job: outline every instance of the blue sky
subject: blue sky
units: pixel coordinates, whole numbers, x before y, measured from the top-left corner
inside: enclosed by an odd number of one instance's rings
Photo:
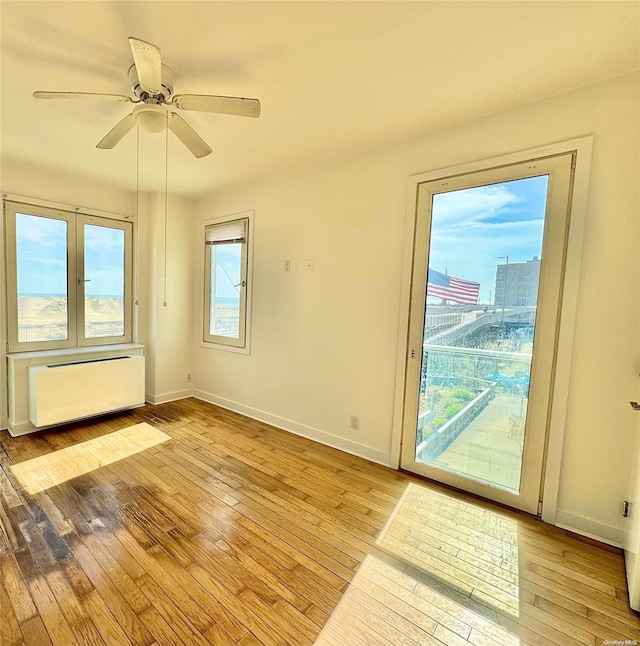
[[[18,294],[41,294],[64,295],[67,290],[67,223],[62,220],[29,215],[17,214]],[[107,295],[114,296],[122,296],[124,287],[124,234],[122,230],[90,225],[85,225],[85,277],[91,280],[85,286],[87,296]]]
[[[124,296],[124,246],[125,234],[123,230],[90,225],[85,225],[84,230],[85,262],[85,277],[91,280],[85,284],[85,295],[90,296]]]
[[[240,244],[225,244],[221,245],[217,245],[212,248],[216,255],[216,290],[217,296],[222,298],[239,297],[239,288],[234,286],[240,284]]]
[[[66,294],[67,289],[66,252],[67,223],[65,221],[28,215],[16,214],[18,273],[18,294]]]
[[[509,255],[509,262],[523,262],[541,254],[541,248],[548,177],[542,176],[434,195],[429,266],[439,272],[480,282],[480,302],[488,302],[494,290],[496,264],[505,262],[497,257]],[[66,221],[17,214],[18,290],[20,294],[66,294]],[[86,277],[92,280],[86,284],[86,295],[123,295],[123,231],[85,224]],[[216,247],[218,263],[216,267],[218,297],[238,297],[238,290],[234,285],[240,282],[240,256],[237,245],[221,245]]]
[[[480,282],[480,302],[489,302],[490,292],[492,298],[495,287],[496,266],[505,262],[497,257],[509,255],[509,262],[523,262],[541,254],[548,176],[541,176],[434,195],[429,265],[432,269],[458,277]]]

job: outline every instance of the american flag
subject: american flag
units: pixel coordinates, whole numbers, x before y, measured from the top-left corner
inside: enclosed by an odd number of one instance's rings
[[[445,300],[460,304],[478,304],[480,284],[476,282],[444,274],[429,268],[428,273],[427,296],[435,297]]]

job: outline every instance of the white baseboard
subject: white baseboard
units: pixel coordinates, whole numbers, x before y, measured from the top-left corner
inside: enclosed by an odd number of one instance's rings
[[[361,443],[355,442],[309,426],[282,417],[198,390],[193,390],[193,397],[241,414],[284,430],[331,447],[385,466],[390,466],[390,454]]]
[[[98,418],[102,416],[109,415],[139,408],[145,405],[143,404],[137,405],[111,411],[107,411],[79,418],[77,418],[51,425],[36,427],[29,421],[22,422],[17,424],[8,426],[7,430],[12,437],[17,437],[46,430],[55,429],[64,426]]]
[[[17,437],[31,433],[37,432],[41,429],[35,427],[30,421],[26,421],[12,426],[8,425],[6,429],[11,437]]]
[[[560,528],[588,537],[613,546],[623,548],[624,534],[622,529],[615,528],[584,517],[577,516],[567,512],[558,509],[556,513],[555,525]]]
[[[145,397],[146,402],[152,404],[159,404],[171,402],[190,397],[194,395],[193,389],[184,389],[186,390],[176,391],[159,395],[146,394]]]

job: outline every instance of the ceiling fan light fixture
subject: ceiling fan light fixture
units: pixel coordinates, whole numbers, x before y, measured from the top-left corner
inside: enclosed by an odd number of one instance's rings
[[[156,105],[144,104],[135,107],[133,112],[136,123],[144,130],[151,133],[158,133],[164,131],[167,123],[166,110],[161,107]]]

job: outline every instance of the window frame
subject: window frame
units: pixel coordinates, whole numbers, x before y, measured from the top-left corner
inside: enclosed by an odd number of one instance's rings
[[[246,220],[245,240],[242,244],[241,253],[240,282],[240,326],[238,338],[210,334],[211,278],[211,252],[213,245],[204,244],[204,283],[202,327],[202,345],[209,348],[213,348],[246,354],[250,354],[251,286],[251,281],[253,238],[253,211],[248,211],[210,220],[203,223],[202,238],[203,244],[208,229],[231,222]]]
[[[83,347],[124,343],[130,343],[132,339],[132,312],[133,308],[132,285],[133,268],[132,263],[133,235],[131,222],[88,215],[79,213],[76,222],[77,230],[76,234],[77,244],[77,298],[78,306],[76,310],[78,347]],[[124,232],[124,304],[124,336],[115,336],[85,337],[85,287],[86,283],[84,275],[85,254],[84,237],[84,228],[85,224],[121,230]]]
[[[33,352],[45,350],[70,349],[102,345],[112,345],[132,342],[133,332],[132,294],[133,290],[133,223],[129,221],[113,218],[89,215],[78,210],[73,211],[36,205],[5,199],[5,234],[7,315],[7,352]],[[68,338],[64,340],[52,340],[31,342],[19,340],[18,310],[17,221],[17,214],[34,216],[67,222],[67,322]],[[83,226],[85,222],[111,228],[117,228],[125,231],[124,335],[115,337],[106,337],[86,338],[84,324],[84,267]]]

